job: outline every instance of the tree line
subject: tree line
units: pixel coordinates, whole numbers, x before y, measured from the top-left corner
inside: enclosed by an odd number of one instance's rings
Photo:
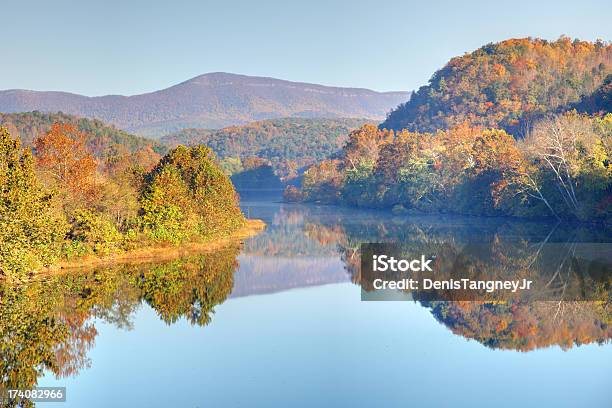
[[[368,124],[349,135],[349,140],[337,158],[326,160],[305,171],[302,189],[290,186],[285,192],[285,198],[291,201],[311,201],[346,204],[359,207],[388,208],[398,213],[455,213],[473,215],[531,217],[551,217],[584,221],[591,220],[612,221],[612,168],[609,163],[612,144],[612,113],[601,118],[575,113],[567,113],[538,122],[525,139],[517,140],[502,129],[489,129],[467,123],[445,130],[429,133],[386,130]]]
[[[182,144],[189,146],[204,144],[208,146],[220,157],[222,167],[231,175],[254,169],[253,160],[260,159],[260,165],[269,166],[278,178],[285,180],[297,177],[301,169],[327,158],[339,150],[346,141],[348,132],[357,128],[368,121],[361,119],[281,118],[255,122],[239,126],[232,126],[221,129],[185,129],[166,136],[160,140],[171,146]]]

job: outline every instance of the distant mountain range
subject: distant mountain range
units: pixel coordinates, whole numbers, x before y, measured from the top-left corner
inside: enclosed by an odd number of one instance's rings
[[[209,73],[194,78],[174,86],[156,92],[130,96],[111,95],[96,97],[90,97],[71,93],[22,90],[0,90],[0,111],[5,113],[33,111],[58,112],[99,119],[125,130],[147,136],[156,137],[185,128],[218,128],[246,123],[258,120],[285,117],[315,118],[320,117],[330,118],[349,117],[376,120],[384,119],[387,112],[409,99],[410,92],[377,92],[365,89],[332,87],[306,83],[293,82],[271,78],[240,75],[225,73]]]

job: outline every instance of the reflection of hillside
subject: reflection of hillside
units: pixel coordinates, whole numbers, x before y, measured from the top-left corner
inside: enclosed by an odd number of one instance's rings
[[[320,242],[310,237],[304,227],[305,217],[306,214],[302,211],[296,210],[285,210],[281,209],[275,216],[272,222],[264,232],[246,241],[244,246],[243,253],[251,255],[288,257],[311,257],[336,256],[337,254],[335,242],[328,243]]]
[[[235,283],[232,297],[275,292],[296,288],[341,282],[348,280],[338,255],[337,236],[326,239],[308,228],[308,221],[312,216],[312,209],[307,207],[286,208],[280,207],[264,232],[246,241],[240,258],[240,267],[235,275]]]
[[[525,351],[557,345],[565,349],[584,344],[595,343],[602,344],[612,340],[612,308],[610,303],[604,304],[600,302],[551,302],[507,303],[497,304],[473,302],[424,302],[423,306],[429,308],[435,317],[455,334],[477,341],[491,348],[509,349]]]
[[[234,276],[234,289],[231,296],[236,297],[258,294],[277,292],[294,288],[314,286],[347,281],[347,277],[343,269],[342,263],[338,257],[269,257],[246,255],[240,255],[240,267]]]
[[[209,323],[215,306],[225,301],[233,287],[233,273],[237,266],[237,255],[240,248],[229,248],[212,254],[200,255],[152,265],[120,266],[75,274],[51,277],[46,280],[16,286],[8,285],[0,286],[0,335],[2,351],[0,355],[0,388],[30,388],[36,385],[38,378],[44,370],[49,370],[59,377],[73,375],[90,364],[87,353],[93,346],[97,334],[94,318],[102,319],[120,327],[131,328],[130,318],[137,307],[143,302],[149,304],[158,314],[162,320],[170,324],[183,317],[193,324],[204,325]],[[8,406],[31,406],[30,401],[9,401]]]
[[[366,242],[399,242],[411,253],[439,253],[442,273],[462,265],[472,271],[485,271],[489,277],[522,277],[545,272],[551,276],[551,287],[568,296],[589,286],[580,276],[596,277],[601,286],[601,302],[499,302],[495,303],[438,301],[434,302],[420,302],[443,324],[456,334],[476,340],[489,347],[527,351],[538,348],[559,345],[565,349],[581,344],[609,342],[612,337],[612,304],[609,300],[611,273],[608,266],[612,257],[609,248],[610,232],[585,228],[560,227],[546,224],[491,220],[475,223],[471,219],[418,217],[414,218],[371,217],[367,216],[359,220],[339,214],[334,222],[319,223],[314,216],[309,218],[306,227],[310,237],[316,237],[327,244],[336,243],[346,270],[354,283],[363,284],[360,272],[360,244]]]

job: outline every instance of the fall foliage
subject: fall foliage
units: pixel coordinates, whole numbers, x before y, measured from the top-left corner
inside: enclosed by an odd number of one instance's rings
[[[48,132],[53,124],[59,123],[73,125],[79,132],[85,136],[85,143],[89,152],[93,154],[95,158],[99,160],[105,156],[108,149],[120,146],[130,153],[136,153],[146,150],[152,150],[157,154],[164,154],[168,150],[166,146],[158,142],[135,135],[106,124],[99,120],[74,116],[60,112],[54,113],[48,113],[36,111],[30,112],[8,113],[0,112],[0,126],[6,127],[11,135],[21,141],[22,146],[31,146],[37,137]]]
[[[368,121],[360,119],[330,119],[283,118],[255,122],[240,126],[232,126],[217,130],[205,129],[186,129],[165,136],[161,140],[171,146],[182,144],[189,146],[204,144],[210,147],[219,157],[230,175],[240,172],[250,166],[244,162],[254,157],[267,161],[277,176],[283,179],[293,178],[297,176],[300,168],[310,165],[327,158],[340,149],[346,140],[348,132],[357,128]]]
[[[52,179],[80,197],[94,194],[96,168],[97,164],[92,154],[87,151],[85,143],[85,137],[73,124],[57,123],[52,125],[51,130],[47,133],[40,136],[34,140],[35,155],[38,168],[49,175]]]
[[[612,71],[612,45],[600,41],[593,43],[563,37],[553,42],[533,38],[511,39],[493,44],[488,44],[471,53],[451,59],[443,68],[434,73],[428,85],[421,87],[409,100],[390,113],[380,128],[399,129],[426,132],[434,132],[440,129],[448,129],[467,121],[473,125],[489,128],[501,128],[516,136],[523,136],[528,132],[533,121],[577,102],[584,96],[592,94]]]
[[[140,214],[144,230],[155,240],[178,242],[195,237],[208,238],[222,235],[235,230],[243,224],[244,218],[238,206],[238,197],[230,180],[216,165],[214,155],[209,148],[200,145],[189,148],[181,145],[168,153],[146,177],[142,196],[140,200],[141,206]]]
[[[32,271],[51,263],[57,258],[67,227],[62,215],[54,205],[52,195],[47,192],[36,178],[33,157],[29,151],[21,149],[20,142],[12,138],[4,127],[0,129],[0,278],[15,278],[27,275]]]
[[[3,196],[0,205],[0,216],[2,245],[0,249],[0,278],[14,280],[26,280],[35,272],[59,259],[92,254],[103,256],[161,242],[178,243],[188,240],[208,240],[227,235],[242,225],[244,220],[238,205],[238,197],[229,179],[217,165],[217,160],[209,149],[203,146],[190,148],[177,147],[160,161],[160,156],[147,144],[132,152],[124,144],[112,144],[96,157],[88,141],[91,137],[82,132],[73,123],[54,123],[48,132],[40,134],[33,142],[34,156],[28,148],[22,149],[19,141],[11,137],[5,128],[0,128],[0,182]]]
[[[294,188],[286,193],[290,199],[346,204],[359,207],[388,208],[400,213],[456,213],[474,215],[509,215],[523,217],[551,217],[584,220],[610,220],[610,189],[612,185],[612,175],[609,158],[611,150],[612,114],[601,118],[570,113],[537,122],[525,139],[517,141],[504,130],[483,128],[466,123],[434,133],[416,133],[405,130],[394,132],[367,125],[349,135],[349,140],[337,159],[327,160],[309,168],[305,173],[301,192]]]

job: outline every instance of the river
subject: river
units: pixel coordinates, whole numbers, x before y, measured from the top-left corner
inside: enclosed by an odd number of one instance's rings
[[[352,406],[477,407],[612,407],[612,355],[610,310],[594,303],[530,304],[512,307],[466,303],[396,301],[363,302],[354,257],[360,241],[416,240],[422,244],[460,246],[475,242],[491,246],[491,252],[518,262],[517,246],[546,241],[612,242],[609,232],[517,221],[443,216],[397,217],[384,213],[324,206],[281,204],[277,196],[242,193],[242,208],[250,217],[264,219],[269,228],[238,247],[161,264],[93,270],[87,273],[54,278],[5,292],[4,326],[21,321],[21,327],[3,341],[4,367],[13,367],[9,385],[27,384],[37,379],[39,386],[66,386],[66,403],[39,403],[35,406],[88,407]],[[44,295],[44,301],[34,301],[36,295]]]

